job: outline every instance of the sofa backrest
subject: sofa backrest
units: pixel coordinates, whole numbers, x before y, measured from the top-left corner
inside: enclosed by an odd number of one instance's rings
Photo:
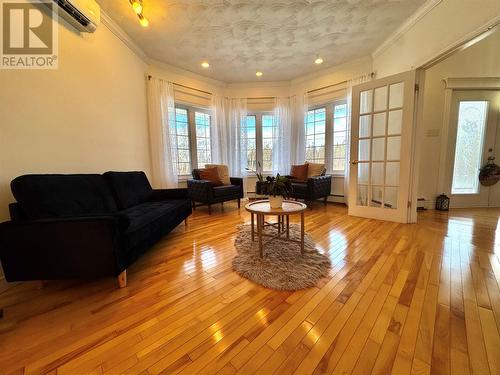
[[[26,217],[30,219],[37,219],[78,216],[107,213],[117,212],[117,206],[111,190],[102,175],[96,174],[70,174],[66,175],[60,174],[32,174],[17,177],[11,183],[11,190]]]
[[[110,171],[103,174],[106,179],[114,194],[119,208],[124,209],[147,201],[151,198],[153,191],[145,173],[141,171],[125,172],[118,172]]]

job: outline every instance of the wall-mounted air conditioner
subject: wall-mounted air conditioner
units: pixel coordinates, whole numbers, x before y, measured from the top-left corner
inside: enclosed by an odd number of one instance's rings
[[[95,31],[100,22],[100,7],[95,0],[53,0],[59,7],[59,15],[65,19],[78,30],[91,33]]]

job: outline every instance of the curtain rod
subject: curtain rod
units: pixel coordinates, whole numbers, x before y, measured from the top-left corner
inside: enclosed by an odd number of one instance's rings
[[[344,84],[348,82],[348,80],[344,80],[333,84],[328,85],[318,88],[307,91],[307,95],[308,94],[318,91],[322,90],[339,85]],[[373,78],[375,75],[375,73],[373,72],[370,73],[371,78]]]
[[[177,86],[189,89],[203,93],[209,95],[213,95],[213,93],[199,89],[185,85],[174,82],[171,83]],[[148,75],[148,79],[149,81],[152,77],[152,75]]]

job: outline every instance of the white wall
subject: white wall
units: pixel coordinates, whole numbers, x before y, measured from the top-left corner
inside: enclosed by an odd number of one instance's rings
[[[444,122],[445,118],[445,85],[443,80],[447,78],[500,77],[500,32],[497,32],[473,46],[456,54],[427,70],[425,74],[424,106],[423,111],[423,122],[422,157],[420,167],[420,174],[418,196],[428,199],[428,206],[432,207],[436,196],[443,192],[443,187],[439,185],[439,173],[444,173],[440,168],[444,162],[440,157],[442,153],[442,148],[446,149],[448,139],[442,139],[446,133],[445,129],[449,125]]]
[[[430,3],[439,3],[419,19],[412,20],[409,27],[402,33],[373,53],[373,68],[377,74],[377,78],[413,69],[418,67],[437,56],[453,45],[462,40],[466,39],[485,27],[495,20],[500,20],[500,0],[431,0]]]
[[[27,173],[77,173],[102,172],[108,170],[143,170],[150,173],[150,157],[148,136],[145,85],[146,64],[133,53],[102,24],[94,34],[78,34],[62,20],[59,29],[59,68],[55,70],[0,70],[0,221],[8,219],[8,204],[13,201],[8,183],[15,177]]]

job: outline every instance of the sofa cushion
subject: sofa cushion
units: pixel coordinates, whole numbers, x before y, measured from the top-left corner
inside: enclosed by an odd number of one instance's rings
[[[126,232],[131,232],[139,229],[145,225],[148,225],[163,216],[171,216],[173,217],[177,215],[179,207],[183,206],[188,200],[184,199],[182,200],[174,200],[162,201],[146,202],[136,205],[124,210],[120,211],[120,214],[128,218],[130,223]]]
[[[30,219],[36,219],[90,215],[111,213],[117,211],[117,206],[110,189],[103,176],[96,174],[44,174],[42,175],[25,175],[15,178],[11,183],[12,192],[23,212]]]
[[[115,172],[112,171],[104,173],[104,175],[114,194],[119,208],[122,210],[147,201],[152,197],[153,190],[144,172],[141,171],[137,172]]]
[[[223,186],[218,186],[213,188],[213,196],[216,197],[230,196],[237,195],[239,194],[241,189],[240,186],[232,185],[221,185]]]

